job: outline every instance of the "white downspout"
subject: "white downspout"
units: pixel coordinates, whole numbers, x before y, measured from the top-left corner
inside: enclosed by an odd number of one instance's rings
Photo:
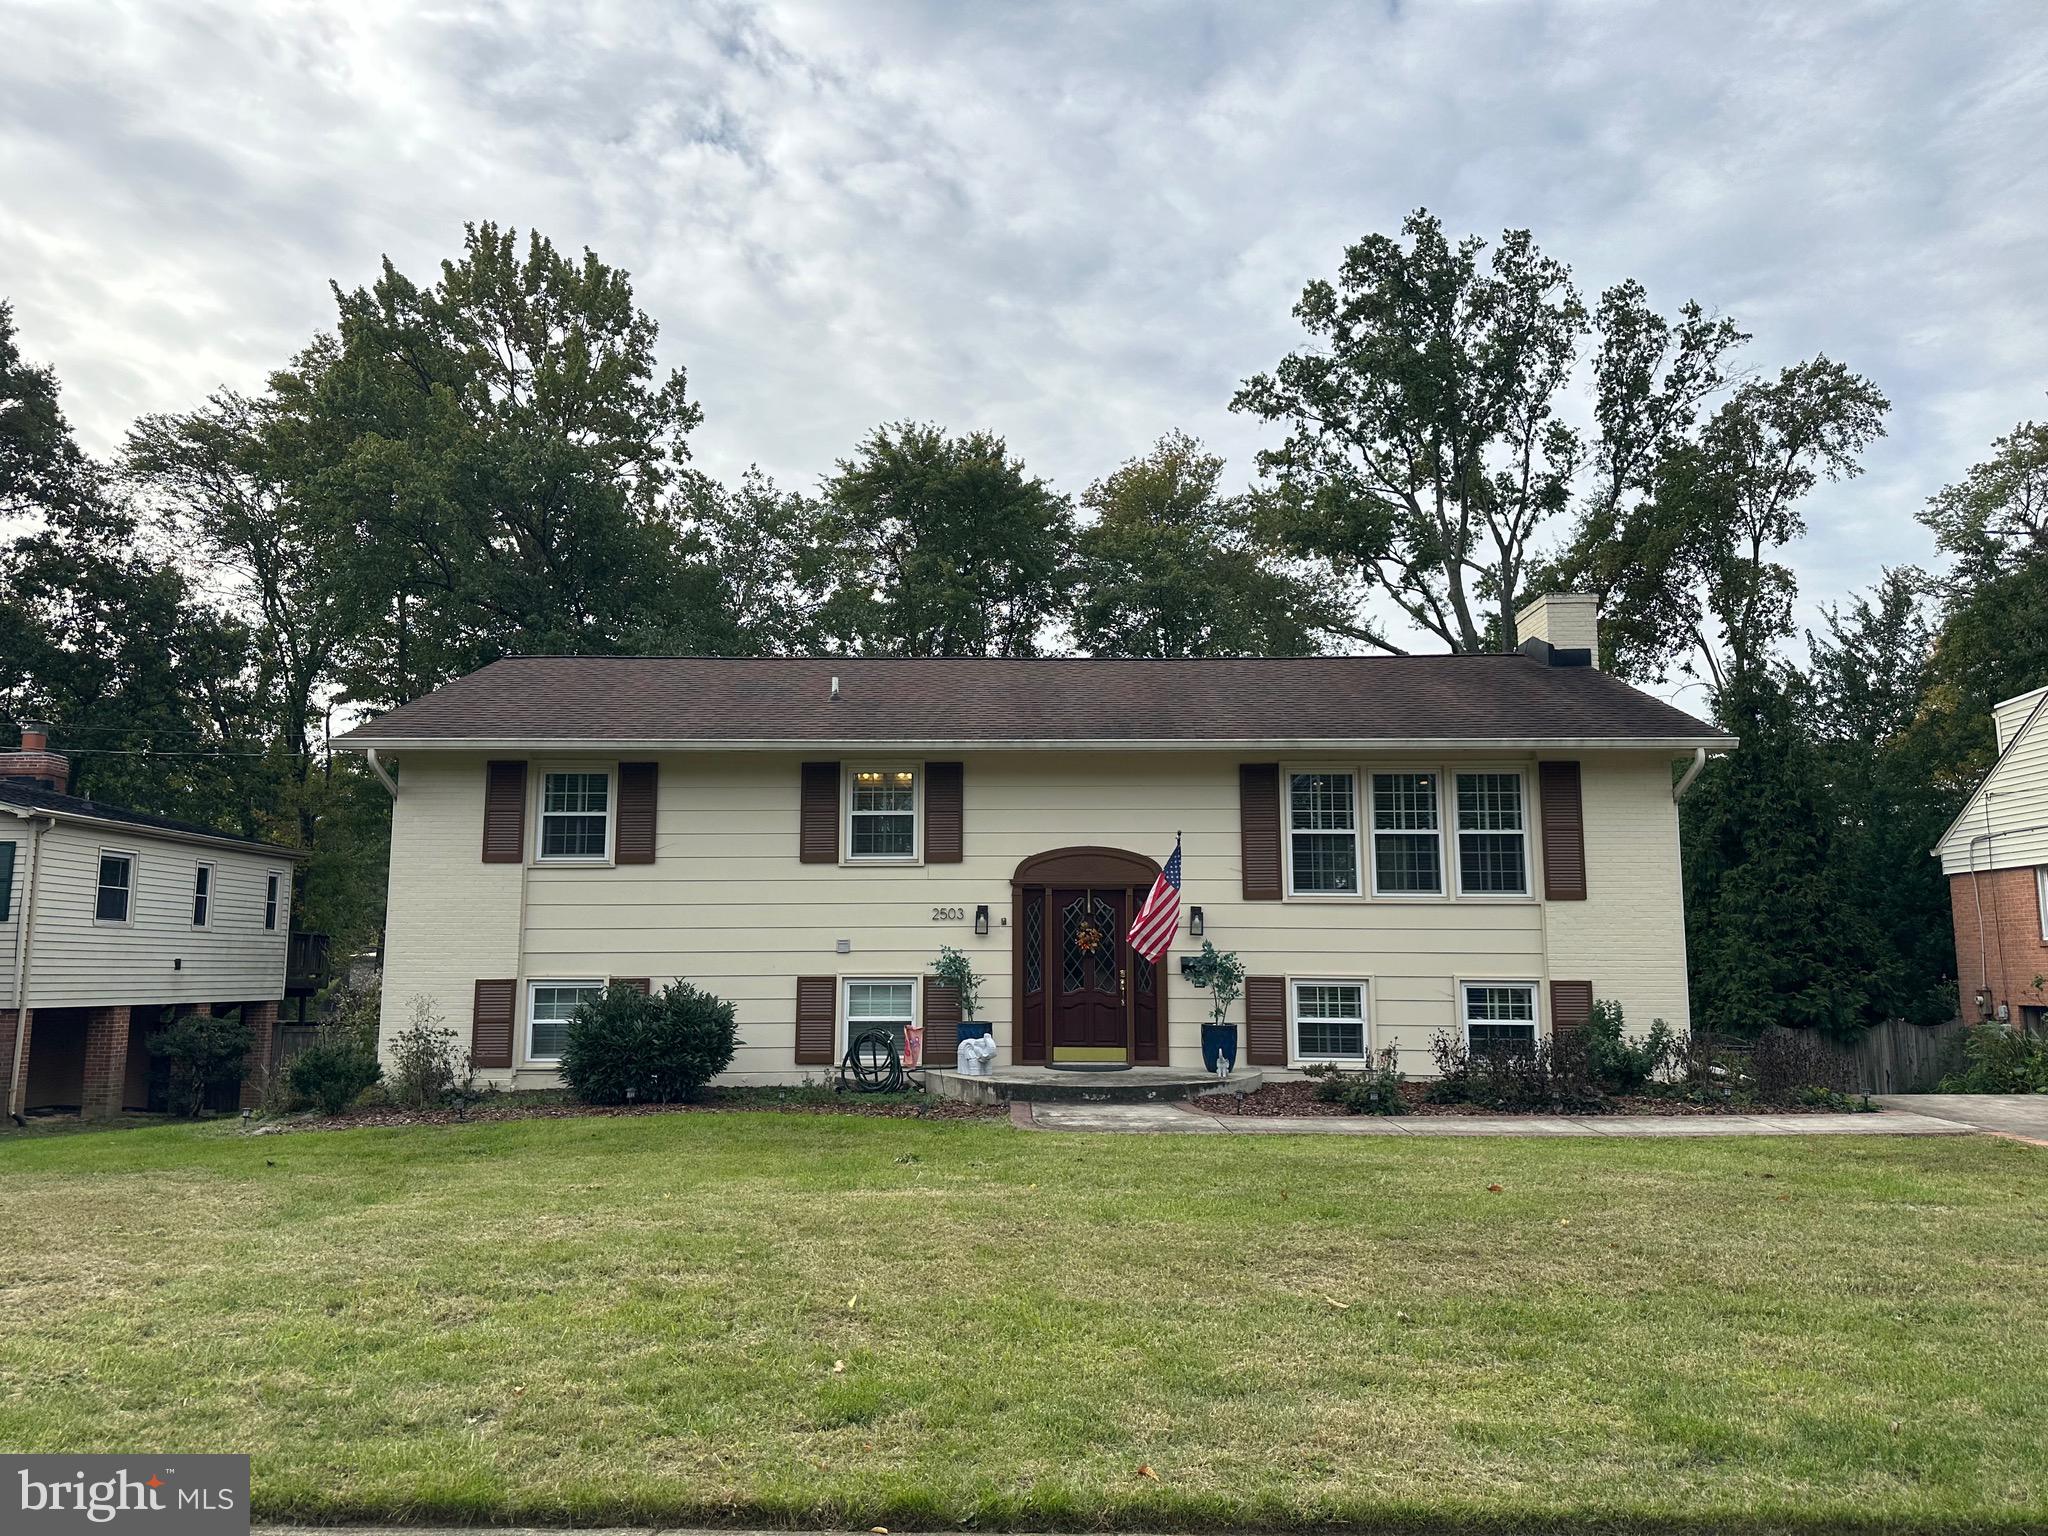
[[[19,1124],[27,1074],[23,1056],[29,1017],[26,989],[35,898],[39,868],[38,852],[41,836],[52,825],[51,821],[15,810],[29,832],[26,869],[22,880],[22,899],[15,914],[16,926],[12,998],[16,1017],[15,1034],[10,1061],[10,1080],[7,1086],[6,1113]]]
[[[1707,759],[1707,748],[1696,748],[1693,760],[1674,787],[1673,792],[1674,803],[1681,800],[1703,770]]]
[[[393,799],[397,798],[399,791],[398,785],[381,763],[376,748],[366,748],[366,757],[368,765]]]

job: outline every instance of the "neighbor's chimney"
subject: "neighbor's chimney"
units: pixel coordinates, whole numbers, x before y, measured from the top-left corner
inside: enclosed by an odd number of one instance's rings
[[[21,744],[18,751],[0,753],[0,783],[10,783],[64,793],[68,784],[69,764],[66,757],[48,750],[48,725],[39,721],[24,721],[21,725]]]
[[[1515,614],[1520,651],[1554,666],[1598,666],[1598,600],[1589,593],[1561,593],[1538,596]]]

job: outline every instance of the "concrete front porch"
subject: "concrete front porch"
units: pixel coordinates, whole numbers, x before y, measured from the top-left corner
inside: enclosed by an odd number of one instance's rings
[[[1267,1074],[1241,1066],[1224,1081],[1198,1068],[1140,1066],[1111,1070],[1089,1071],[1015,1065],[999,1068],[986,1075],[965,1075],[956,1071],[935,1069],[925,1072],[926,1089],[933,1094],[981,1104],[1024,1103],[1110,1104],[1171,1102],[1219,1091],[1246,1093],[1258,1088]]]

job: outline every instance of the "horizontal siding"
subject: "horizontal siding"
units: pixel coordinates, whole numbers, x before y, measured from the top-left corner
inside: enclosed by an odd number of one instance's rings
[[[735,754],[671,755],[660,762],[655,863],[633,867],[481,864],[482,758],[419,753],[403,764],[395,816],[385,999],[386,1041],[419,997],[467,1036],[471,989],[479,976],[520,979],[518,1043],[524,1053],[527,980],[683,976],[736,1002],[743,1043],[732,1072],[736,1079],[803,1077],[793,1062],[795,978],[807,975],[918,977],[944,942],[965,949],[989,979],[981,1007],[1006,1055],[1012,1043],[1010,876],[1022,859],[1051,848],[1098,843],[1163,858],[1184,835],[1184,905],[1204,907],[1209,937],[1260,974],[1368,978],[1375,1038],[1400,1048],[1405,1069],[1426,1071],[1430,1036],[1455,1026],[1458,979],[1547,979],[1546,926],[1568,907],[1577,923],[1559,936],[1579,978],[1606,978],[1634,1017],[1684,1021],[1684,961],[1670,762],[1653,754],[1630,754],[1586,776],[1589,902],[1301,900],[1247,904],[1241,899],[1237,753],[985,754],[965,760],[963,862],[936,866],[803,865],[798,861],[799,759]],[[1208,997],[1178,978],[1177,957],[1200,947],[1183,932],[1164,965],[1170,1060],[1196,1062]],[[992,933],[977,938],[966,921],[933,922],[933,907],[991,907]],[[1542,881],[1532,795],[1530,855],[1533,889]],[[520,1084],[552,1080],[544,1068],[506,1076]]]
[[[277,1000],[283,996],[288,945],[292,864],[286,860],[185,844],[120,829],[57,823],[39,843],[28,994],[31,1007],[104,1006]],[[131,852],[136,858],[130,923],[122,927],[93,921],[100,850]],[[202,860],[216,867],[210,925],[195,930],[190,921],[195,867]],[[280,907],[275,931],[263,928],[266,878],[272,870],[280,874]]]
[[[1940,847],[1942,866],[1946,875],[1993,869],[2012,869],[2048,864],[2048,710],[2042,711],[2001,759]]]
[[[20,913],[26,898],[29,872],[28,865],[29,838],[14,821],[0,837],[0,842],[14,845],[13,888],[7,921],[0,922],[0,1008],[11,1008],[13,1004]]]

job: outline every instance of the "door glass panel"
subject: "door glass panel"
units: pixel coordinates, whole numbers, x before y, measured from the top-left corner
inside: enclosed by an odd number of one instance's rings
[[[1082,935],[1090,929],[1085,913],[1086,897],[1078,897],[1063,909],[1061,919],[1062,985],[1064,991],[1070,993],[1082,990],[1085,984],[1088,955]]]
[[[1039,892],[1027,893],[1023,918],[1024,991],[1028,994],[1035,994],[1043,988],[1044,897]]]
[[[1109,902],[1098,895],[1092,898],[1090,916],[1097,936],[1093,954],[1096,990],[1107,993],[1119,991],[1118,964],[1121,936],[1115,910]]]

